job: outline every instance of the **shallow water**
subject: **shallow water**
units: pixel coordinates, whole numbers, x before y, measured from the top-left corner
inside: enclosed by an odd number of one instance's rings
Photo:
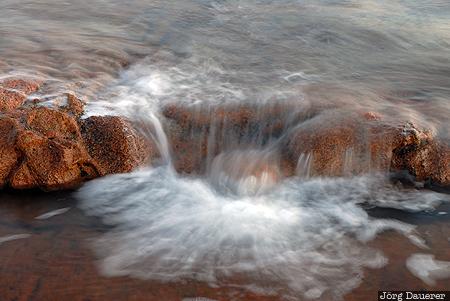
[[[295,114],[313,114],[322,124],[333,124],[333,120],[360,110],[379,112],[390,122],[397,124],[407,120],[430,129],[444,141],[450,138],[450,3],[439,0],[415,1],[335,0],[229,1],[146,1],[138,0],[52,1],[2,0],[0,5],[0,76],[25,75],[46,79],[45,87],[30,98],[41,97],[49,105],[65,92],[72,92],[88,100],[87,114],[124,114],[144,127],[145,133],[157,141],[162,158],[158,165],[126,175],[116,175],[88,183],[74,194],[40,196],[44,201],[30,202],[27,195],[3,195],[0,212],[6,222],[1,223],[0,252],[15,263],[14,250],[28,250],[15,267],[5,261],[1,271],[11,280],[0,280],[0,287],[9,297],[32,296],[50,301],[50,295],[80,299],[85,294],[95,300],[124,299],[133,291],[136,300],[142,300],[150,290],[154,300],[208,300],[257,300],[345,298],[349,300],[366,300],[379,289],[448,288],[449,236],[449,195],[392,184],[386,174],[372,174],[355,177],[345,169],[346,178],[311,178],[311,154],[303,154],[298,158],[297,177],[284,180],[278,161],[279,136],[267,141],[259,129],[245,134],[212,130],[208,138],[211,145],[220,144],[219,154],[207,154],[204,174],[200,176],[179,176],[172,168],[173,150],[166,136],[170,123],[160,113],[165,104],[191,104],[203,109],[220,104],[257,104],[262,108],[277,104],[294,107],[279,117],[286,121],[281,137],[299,125]],[[74,284],[69,290],[55,274],[60,273],[71,278]],[[352,149],[345,152],[345,165],[349,170],[354,159]],[[424,265],[435,266],[438,271],[421,273]],[[58,258],[61,268],[52,265],[52,255]],[[23,282],[29,267],[32,271],[29,282]]]
[[[17,72],[34,74],[56,81],[47,88],[48,95],[68,90],[88,96],[90,101],[118,102],[123,112],[126,101],[139,102],[140,109],[167,101],[206,102],[240,102],[271,101],[322,102],[336,106],[357,106],[389,113],[394,109],[396,118],[416,119],[436,129],[441,135],[449,136],[449,116],[450,34],[450,7],[447,1],[436,0],[418,1],[285,0],[281,1],[144,1],[140,0],[124,1],[16,1],[4,0],[0,5],[0,10],[4,13],[0,21],[0,73]],[[124,66],[130,66],[129,71],[122,72]]]

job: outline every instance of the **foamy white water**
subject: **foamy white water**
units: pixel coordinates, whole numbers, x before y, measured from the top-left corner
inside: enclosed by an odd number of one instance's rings
[[[81,206],[87,214],[97,216],[114,228],[93,243],[99,257],[101,271],[108,276],[127,275],[140,278],[167,281],[178,281],[184,279],[193,279],[206,282],[214,286],[243,286],[260,293],[279,294],[292,297],[302,294],[309,298],[317,298],[328,292],[338,296],[358,286],[363,277],[363,267],[379,268],[388,263],[381,251],[367,247],[365,243],[375,238],[377,234],[387,230],[394,230],[404,235],[421,248],[427,248],[412,226],[398,221],[369,217],[362,205],[379,205],[415,211],[422,210],[431,210],[448,197],[435,193],[403,190],[391,185],[382,177],[370,176],[355,178],[318,179],[304,180],[297,178],[285,180],[265,192],[254,195],[224,192],[222,188],[202,178],[186,178],[178,176],[170,168],[161,167],[128,174],[111,176],[88,183],[76,194],[83,201]],[[235,277],[240,277],[240,283],[234,283]]]
[[[450,262],[444,261],[436,260],[434,256],[430,254],[414,254],[407,259],[406,265],[410,272],[427,284],[432,286],[435,285],[437,280],[440,280],[450,278]]]

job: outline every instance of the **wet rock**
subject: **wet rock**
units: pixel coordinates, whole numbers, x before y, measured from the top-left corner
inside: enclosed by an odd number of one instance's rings
[[[12,187],[18,189],[31,188],[36,185],[40,188],[46,190],[64,189],[76,187],[85,180],[91,178],[98,176],[94,163],[78,139],[63,138],[63,133],[58,134],[50,138],[29,130],[25,130],[20,133],[17,140],[17,145],[23,154],[23,158],[22,165],[27,165],[19,167],[18,175],[13,175]],[[87,169],[91,173],[86,172]]]
[[[26,99],[26,95],[22,93],[10,90],[0,87],[0,112],[9,111],[15,109],[19,107],[24,103]]]
[[[298,172],[305,176],[338,176],[366,171],[370,168],[369,136],[370,134],[369,127],[365,125],[359,115],[347,116],[343,113],[339,112],[331,112],[319,115],[302,123],[295,128],[288,134],[284,143],[282,152],[285,159],[293,165]]]
[[[223,152],[228,152],[240,148],[259,148],[270,143],[280,137],[286,128],[302,119],[306,118],[304,112],[300,111],[301,105],[292,103],[276,103],[261,105],[254,104],[242,105],[213,106],[197,105],[178,105],[174,104],[166,106],[163,110],[163,114],[167,119],[167,134],[173,153],[173,163],[177,171],[181,173],[204,173],[214,157]]]
[[[83,136],[76,118],[63,111],[41,107],[16,110],[0,116],[0,135],[6,139],[0,139],[0,187],[8,186],[14,189],[24,189],[39,188],[45,190],[53,190],[68,189],[76,187],[87,180],[111,173],[128,172],[150,159],[150,152],[153,150],[143,137],[136,132],[129,123],[119,117],[91,117],[83,121],[78,120],[82,124]]]
[[[450,184],[450,148],[437,140],[429,130],[420,128],[408,122],[399,122],[395,123],[385,120],[380,115],[376,118],[367,118],[367,114],[340,112],[327,112],[303,123],[296,127],[286,138],[282,153],[286,161],[296,168],[296,173],[302,173],[302,169],[310,168],[309,176],[338,176],[353,175],[370,172],[391,172],[407,171],[414,176],[417,181],[430,181],[436,184],[445,186]],[[304,162],[306,157],[310,162]]]
[[[18,124],[14,119],[4,116],[0,116],[0,176],[0,188],[4,187],[10,174],[18,163],[19,155],[15,147],[15,144]]]
[[[143,165],[156,155],[156,148],[134,129],[130,123],[120,117],[114,116],[94,116],[86,119],[81,122],[81,131],[85,144],[90,155],[97,163],[101,175],[128,172],[139,166]]]
[[[76,140],[82,137],[81,136],[77,122],[73,117],[63,112],[43,107],[28,110],[26,116],[26,126],[31,130],[49,139],[58,138],[70,140]]]
[[[16,130],[17,134],[14,147],[20,155],[17,169],[11,173],[9,183],[12,188],[19,189],[40,188],[44,190],[51,190],[71,188],[75,187],[85,180],[99,176],[95,163],[85,149],[78,126],[74,118],[62,112],[42,107],[29,109],[14,113],[17,120],[21,121]]]
[[[75,95],[68,93],[67,96],[67,101],[66,105],[61,108],[66,112],[69,113],[78,118],[79,118],[83,115],[84,111],[84,105],[85,105],[83,101],[75,96]]]
[[[405,170],[415,177],[416,181],[423,181],[440,186],[450,186],[450,147],[446,144],[435,141],[430,137],[420,139],[415,143],[396,148],[393,152],[392,169],[395,170]]]
[[[29,95],[37,91],[40,87],[42,83],[41,81],[32,79],[12,78],[7,78],[0,82],[0,86],[4,87],[2,88],[17,90],[27,95]]]
[[[10,187],[16,189],[21,190],[37,188],[39,187],[39,183],[36,181],[34,176],[28,166],[25,162],[22,162],[16,171],[14,172],[9,180],[9,183]]]
[[[38,90],[41,84],[39,81],[13,78],[8,78],[0,81],[0,112],[10,111],[20,107],[26,100],[28,95],[32,94]]]

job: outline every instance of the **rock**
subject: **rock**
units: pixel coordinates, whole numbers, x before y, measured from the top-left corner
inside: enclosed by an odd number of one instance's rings
[[[379,116],[375,118],[367,118],[367,114],[363,114],[343,112],[329,112],[319,115],[299,125],[287,136],[282,152],[283,158],[292,165],[298,164],[296,172],[301,173],[298,168],[306,168],[304,157],[309,159],[310,176],[334,176],[353,175],[370,172],[392,172],[407,171],[414,176],[417,181],[430,181],[434,184],[445,186],[450,185],[450,148],[446,145],[437,141],[430,131],[419,127],[408,122],[399,122],[396,126]]]
[[[18,169],[16,170],[14,174],[12,174],[9,185],[12,188],[20,190],[31,189],[39,187],[39,183],[37,182],[36,181],[34,176],[25,162],[22,162]]]
[[[433,136],[432,132],[401,120],[389,120],[378,112],[328,108],[324,110],[301,110],[301,105],[291,104],[220,106],[207,107],[170,105],[162,111],[166,118],[164,125],[172,151],[173,163],[177,172],[204,174],[219,170],[219,180],[223,173],[236,189],[246,189],[250,192],[269,187],[284,177],[295,175],[310,176],[342,176],[373,172],[408,171],[419,181],[427,181],[439,185],[450,185],[450,148]],[[148,163],[159,155],[155,143],[135,129],[129,121],[117,116],[95,116],[80,120],[83,110],[83,103],[73,95],[67,94],[67,104],[63,107],[52,109],[36,106],[17,109],[9,109],[0,114],[0,135],[5,138],[0,141],[0,187],[11,187],[15,189],[40,188],[44,190],[66,189],[76,187],[86,180],[109,174],[129,172],[138,167]],[[12,82],[7,85],[15,93],[21,89],[28,93],[34,89],[19,82]]]
[[[69,93],[67,95],[67,104],[61,108],[66,112],[69,113],[78,118],[79,118],[83,115],[84,111],[84,103],[78,98],[74,95]]]
[[[26,95],[22,93],[10,90],[0,87],[0,112],[9,111],[10,111],[19,107],[24,103],[26,99]]]
[[[95,164],[78,139],[67,139],[60,135],[50,138],[40,135],[34,131],[25,130],[19,134],[17,141],[17,145],[24,155],[22,165],[26,165],[19,168],[19,176],[13,175],[12,187],[17,189],[24,188],[31,188],[37,184],[40,188],[46,190],[65,189],[75,187],[87,179],[94,178],[99,175],[96,171]],[[31,182],[23,182],[28,179]]]
[[[253,147],[258,148],[269,143],[283,134],[285,129],[305,117],[305,113],[300,111],[301,106],[293,103],[276,103],[262,105],[252,104],[240,105],[214,106],[174,104],[166,106],[163,110],[163,115],[168,119],[166,131],[173,151],[173,163],[177,171],[181,173],[204,173],[211,160],[217,155],[222,152],[244,147],[249,148]]]
[[[370,153],[371,131],[371,125],[363,120],[360,115],[341,112],[328,112],[312,118],[302,123],[295,128],[286,136],[282,150],[282,156],[289,162],[297,168],[300,173],[306,176],[338,176],[366,172],[370,170],[372,157],[378,158],[377,152]]]
[[[101,175],[129,172],[137,167],[147,163],[156,155],[156,148],[134,129],[130,123],[120,117],[114,116],[93,116],[82,121],[81,126],[81,132],[88,151],[91,157],[97,162]]]
[[[44,190],[66,189],[75,187],[84,181],[99,176],[95,163],[86,151],[78,126],[74,118],[62,112],[43,107],[26,110],[22,112],[22,123],[19,127],[15,146],[21,155],[19,168],[11,174],[10,186],[15,189],[40,188]]]
[[[119,117],[91,117],[85,120],[80,120],[83,136],[76,118],[64,111],[40,107],[35,107],[8,112],[0,116],[0,135],[6,139],[0,139],[0,187],[8,186],[14,189],[24,189],[39,188],[43,190],[55,190],[75,188],[83,182],[87,180],[111,173],[128,172],[149,160],[155,149],[127,122]]]
[[[415,177],[416,181],[421,181],[440,186],[450,186],[450,147],[446,144],[435,141],[429,138],[422,138],[415,143],[397,148],[393,150],[392,170],[405,170]]]
[[[63,112],[43,107],[28,110],[26,116],[26,126],[31,130],[49,139],[57,138],[76,141],[81,138],[81,136],[77,122],[73,117]]]
[[[9,176],[18,163],[19,155],[15,147],[15,144],[18,124],[14,119],[4,116],[0,116],[0,176],[0,188],[4,187]]]
[[[2,88],[17,90],[25,94],[25,95],[29,95],[37,91],[40,87],[42,83],[41,81],[31,79],[15,78],[8,78],[0,82],[0,86],[4,87]]]
[[[13,78],[8,78],[0,81],[0,112],[10,111],[22,106],[27,98],[27,96],[35,92],[39,89],[41,82],[37,81],[29,79],[29,80]]]

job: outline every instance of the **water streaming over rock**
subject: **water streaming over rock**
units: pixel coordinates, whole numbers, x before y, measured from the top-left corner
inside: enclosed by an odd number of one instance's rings
[[[389,131],[411,121],[419,129],[425,128],[444,141],[450,138],[449,40],[450,8],[447,2],[438,0],[416,1],[333,1],[329,0],[237,1],[126,1],[105,0],[65,2],[50,0],[37,1],[3,0],[0,5],[5,17],[0,18],[0,68],[1,76],[33,76],[45,81],[43,88],[29,99],[40,98],[42,105],[53,105],[63,93],[74,91],[88,99],[86,116],[100,114],[124,115],[156,145],[160,159],[131,174],[110,176],[87,184],[76,193],[86,214],[99,217],[112,227],[93,243],[103,273],[110,276],[126,275],[165,281],[200,280],[214,286],[243,287],[260,293],[275,294],[288,298],[321,298],[325,300],[343,295],[361,282],[366,267],[378,268],[388,263],[382,252],[365,244],[385,230],[398,231],[421,249],[427,246],[410,225],[394,220],[370,217],[363,208],[375,206],[415,212],[434,209],[449,196],[405,187],[388,181],[392,150],[387,147],[394,139]],[[414,257],[409,261],[412,271],[425,259]],[[416,129],[405,126],[404,137]]]

